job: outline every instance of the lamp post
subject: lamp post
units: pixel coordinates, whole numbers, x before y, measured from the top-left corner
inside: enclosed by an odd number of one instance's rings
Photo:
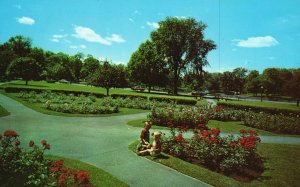
[[[263,90],[263,86],[259,87],[261,88],[261,101],[262,103],[262,98]]]

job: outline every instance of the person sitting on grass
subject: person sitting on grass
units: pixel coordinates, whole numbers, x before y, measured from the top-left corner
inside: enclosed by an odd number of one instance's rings
[[[147,149],[145,148],[151,144],[149,142],[150,138],[150,134],[149,129],[151,128],[152,124],[151,122],[147,121],[144,123],[144,127],[142,131],[141,130],[140,138],[140,142],[137,147],[137,152],[141,151],[142,150]]]
[[[161,144],[162,144],[160,139],[161,137],[164,133],[161,132],[161,131],[157,131],[153,133],[152,132],[152,137],[153,135],[154,139],[153,143],[147,146],[144,147],[147,148],[147,149],[139,151],[138,153],[137,151],[137,155],[142,156],[150,154],[151,156],[155,156],[156,157],[161,155]]]

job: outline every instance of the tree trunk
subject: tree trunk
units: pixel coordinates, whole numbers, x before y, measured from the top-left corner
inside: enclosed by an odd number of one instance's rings
[[[25,84],[28,85],[28,80],[25,80]]]
[[[148,92],[149,94],[151,90],[151,86],[148,86]]]
[[[174,82],[173,93],[175,95],[177,95],[178,91],[177,84],[178,86],[178,76],[176,71],[174,78]]]
[[[109,95],[109,88],[106,88],[107,94],[108,97]]]
[[[299,104],[300,100],[298,98],[297,100],[297,106],[299,106]]]

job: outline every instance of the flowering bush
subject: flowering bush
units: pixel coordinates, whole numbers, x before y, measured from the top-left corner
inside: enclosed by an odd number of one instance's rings
[[[172,107],[162,108],[154,107],[151,111],[151,112],[148,116],[148,117],[154,124],[162,126],[168,126],[168,122],[173,122],[171,123],[175,126],[174,127],[183,125],[185,126],[194,127],[198,124],[207,124],[207,123],[209,119],[209,114],[208,110],[204,109],[201,107],[196,107],[182,106],[176,108]]]
[[[189,139],[184,138],[182,133],[188,131],[187,126],[180,126],[175,128],[171,123],[169,123],[171,134],[171,136],[164,138],[162,147],[163,151],[170,154],[183,159],[190,160],[196,159],[200,162],[205,166],[213,170],[228,173],[242,173],[245,168],[256,163],[257,159],[260,159],[259,155],[256,152],[256,147],[260,139],[256,132],[253,131],[241,130],[240,134],[236,137],[230,135],[226,137],[220,136],[220,131],[218,128],[214,129],[209,129],[205,124],[200,124],[189,130],[193,131],[193,137]]]
[[[45,140],[40,141],[41,146],[35,145],[34,141],[31,140],[28,144],[29,149],[24,149],[20,147],[21,143],[18,138],[19,136],[17,132],[12,130],[8,130],[3,133],[3,137],[0,133],[0,139],[1,143],[0,148],[0,184],[4,186],[62,186],[66,184],[66,181],[72,181],[68,178],[73,178],[72,186],[86,186],[90,185],[89,180],[89,174],[85,171],[74,171],[66,168],[61,164],[61,170],[55,171],[54,164],[58,161],[51,161],[45,158],[44,157],[44,151],[49,150],[51,145]],[[62,171],[69,171],[73,175],[64,176],[65,181],[60,180]]]

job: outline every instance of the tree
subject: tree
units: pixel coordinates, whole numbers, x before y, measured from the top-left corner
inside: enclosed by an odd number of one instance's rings
[[[99,69],[100,65],[100,64],[99,60],[98,60],[91,55],[88,55],[86,59],[84,59],[80,74],[81,74],[81,79],[85,80],[86,82],[90,82],[92,77],[92,76],[97,69]]]
[[[34,80],[38,79],[40,71],[39,67],[35,59],[28,57],[21,57],[12,61],[7,71],[8,75],[15,78],[21,78],[26,81],[26,85],[28,85],[28,81],[30,80]]]
[[[16,35],[18,36],[12,37],[10,38],[7,43],[9,46],[15,53],[17,55],[20,57],[24,57],[28,55],[30,53],[31,49],[31,40],[28,38],[21,35]]]
[[[96,69],[96,71],[93,76],[91,81],[94,86],[100,86],[105,88],[107,92],[107,97],[109,94],[109,89],[113,87],[121,87],[120,82],[123,82],[123,78],[125,77],[120,77],[121,74],[118,72],[118,68],[114,65],[110,64],[106,59],[97,71]]]
[[[244,88],[246,76],[246,74],[248,70],[244,68],[238,67],[240,68],[235,68],[232,73],[233,77],[233,81],[232,90],[236,91],[237,92],[242,93]]]
[[[136,52],[133,53],[128,64],[128,68],[130,77],[133,81],[144,84],[148,87],[148,92],[150,92],[152,86],[163,86],[166,84],[167,76],[167,70],[166,70],[164,61],[159,57],[157,50],[154,44],[148,40],[147,41],[141,44]]]
[[[286,95],[293,97],[297,102],[297,106],[299,106],[300,94],[300,69],[298,69],[294,71],[292,75],[292,79],[287,82],[284,87]]]
[[[186,19],[172,18],[168,17],[166,20],[159,22],[159,28],[151,33],[151,38],[160,54],[163,60],[166,60],[168,66],[171,71],[173,79],[173,93],[177,95],[178,87],[178,83],[182,72],[186,67],[188,63],[193,62],[200,62],[199,60],[201,56],[201,50],[205,42],[203,32],[206,27],[206,25],[201,22],[197,22],[195,19],[191,18]]]
[[[47,66],[45,75],[47,79],[52,80],[58,80],[65,79],[69,81],[73,81],[74,80],[72,74],[71,65],[70,59],[68,55],[64,53],[58,53],[56,54],[52,53],[54,54],[49,54],[49,57],[47,57],[46,62]]]
[[[28,55],[28,57],[30,57],[34,59],[36,60],[34,61],[36,61],[38,65],[40,70],[41,70],[39,77],[40,80],[42,77],[43,70],[44,72],[46,68],[46,61],[45,54],[42,48],[39,48],[35,47],[34,49],[33,47]]]
[[[14,51],[10,49],[7,45],[3,44],[4,45],[0,45],[0,80],[3,79],[7,79],[6,74],[7,69],[12,61],[17,58],[17,56],[14,52]]]
[[[223,82],[221,82],[224,93],[228,94],[231,91],[233,91],[233,87],[232,87],[234,84],[234,76],[232,72],[226,71],[224,72],[223,72],[221,80]]]
[[[253,93],[256,97],[259,91],[260,93],[261,87],[260,89],[261,85],[259,74],[260,73],[256,70],[252,70],[254,71],[249,71],[251,72],[247,75],[246,80],[245,88],[247,92]]]
[[[70,69],[72,76],[72,80],[75,82],[79,82],[81,75],[80,76],[81,72],[82,64],[83,54],[79,53],[75,55],[70,57]]]
[[[206,86],[210,92],[215,93],[220,92],[221,84],[222,74],[220,73],[208,73],[207,77],[207,81],[205,83]]]

